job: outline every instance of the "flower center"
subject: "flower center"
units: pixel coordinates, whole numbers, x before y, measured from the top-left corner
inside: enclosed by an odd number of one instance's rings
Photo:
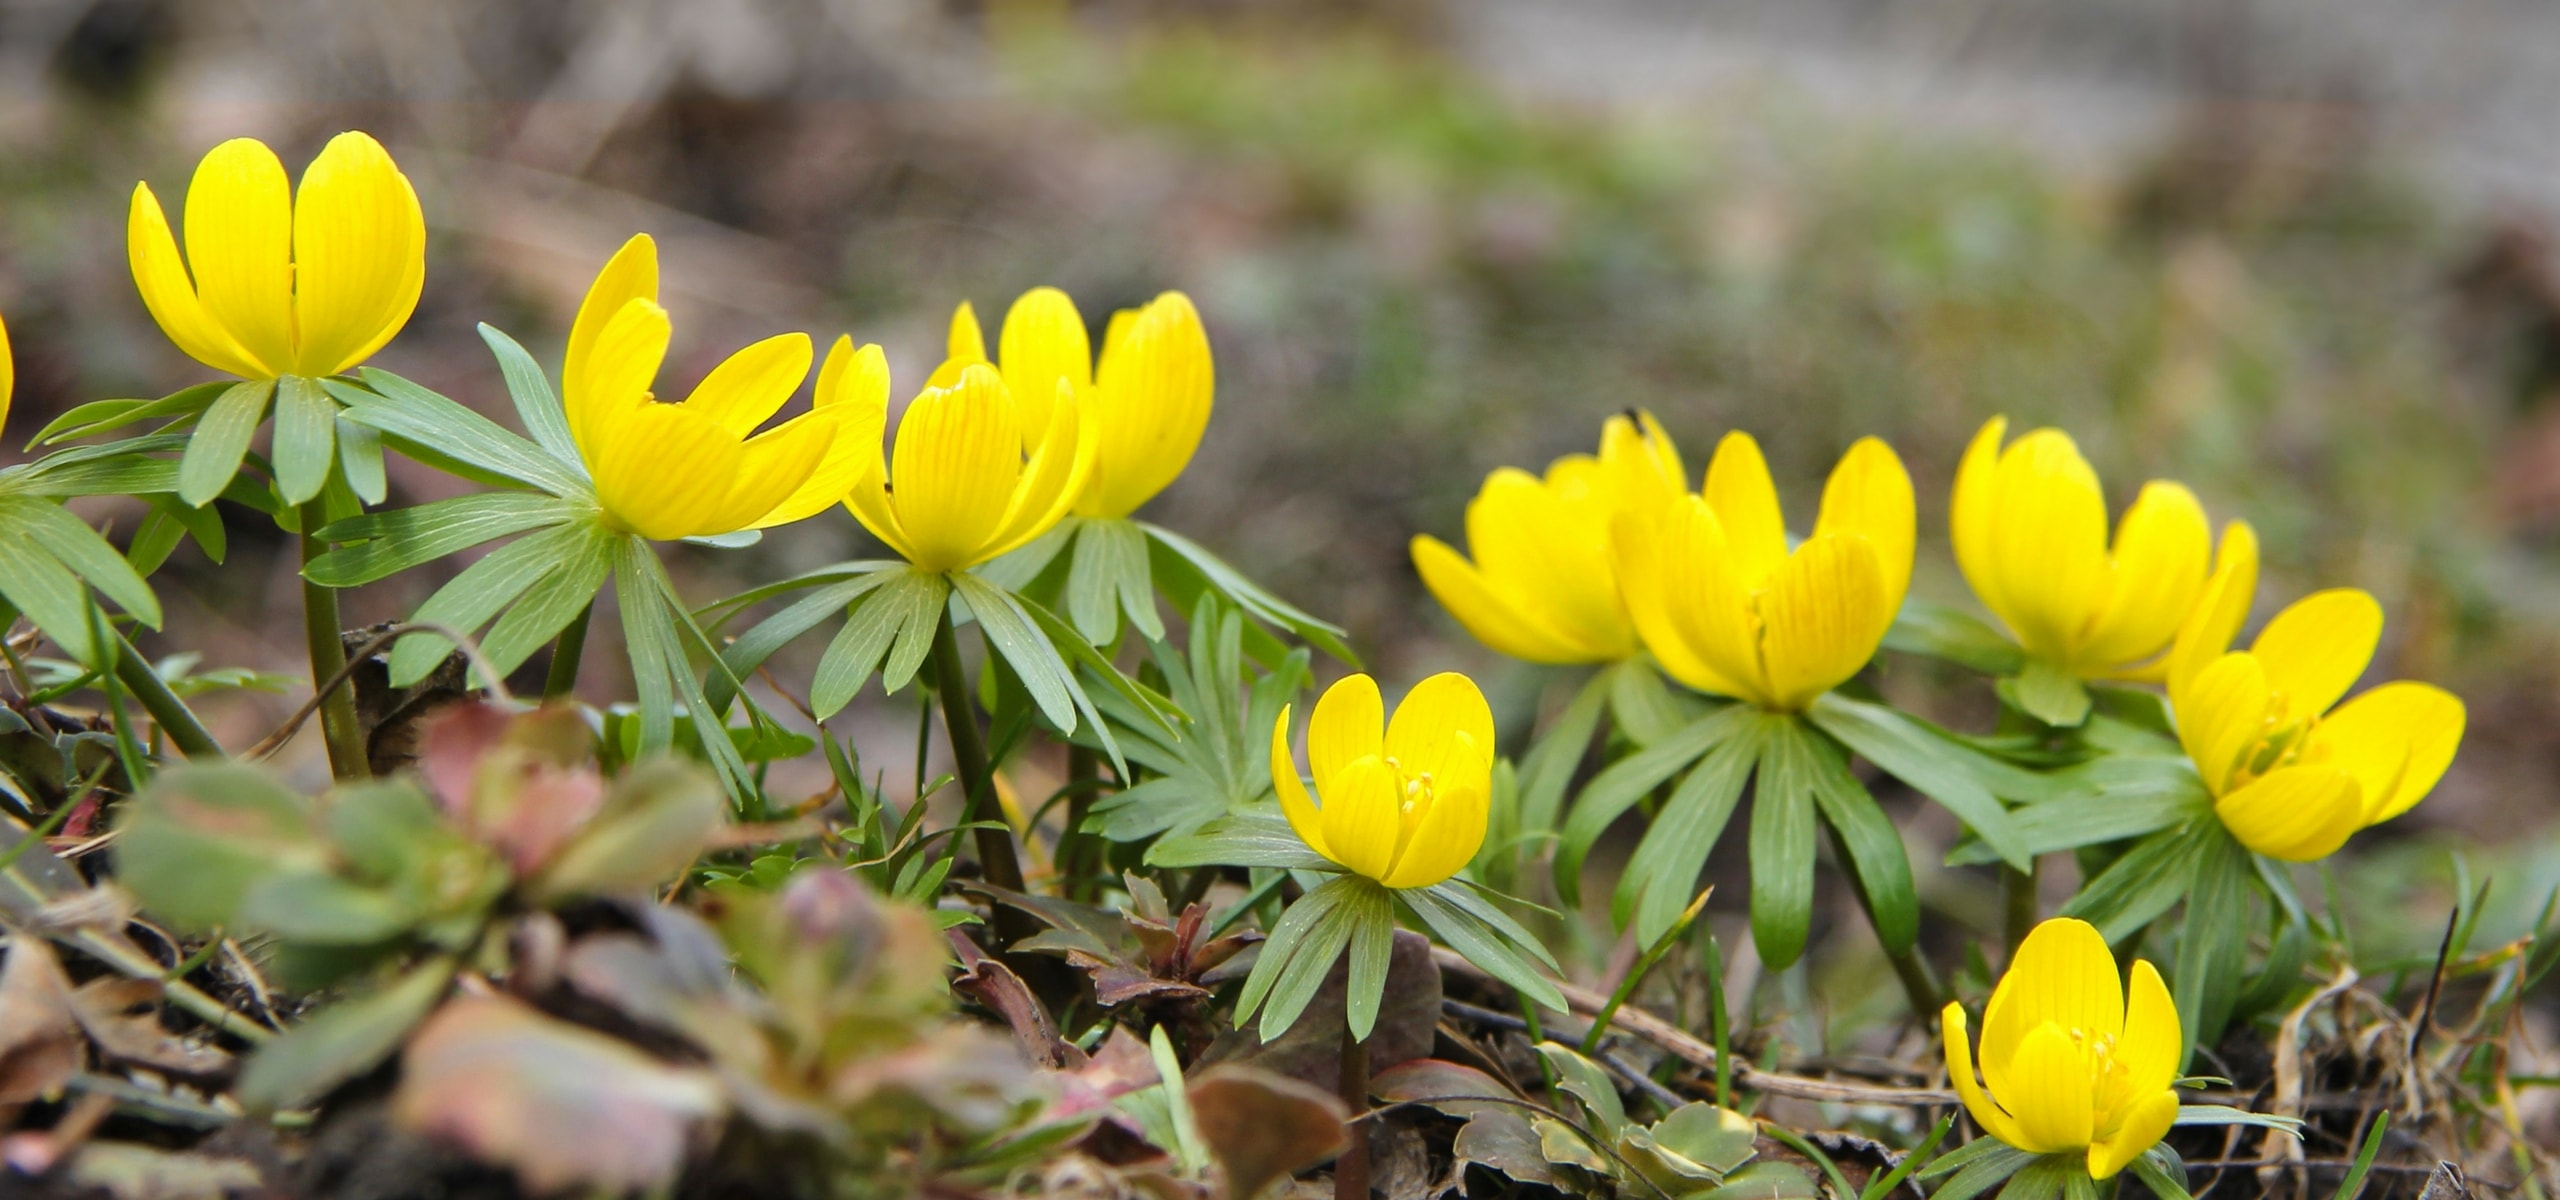
[[[2235,760],[2224,791],[2233,791],[2279,768],[2305,761],[2318,761],[2327,757],[2325,749],[2315,744],[2312,735],[2321,722],[2317,714],[2293,720],[2288,699],[2281,693],[2274,693],[2258,735]]]

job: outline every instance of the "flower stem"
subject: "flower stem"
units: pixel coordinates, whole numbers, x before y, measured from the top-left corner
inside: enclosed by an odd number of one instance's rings
[[[945,724],[965,798],[960,821],[964,825],[984,819],[997,807],[993,773],[971,698],[971,691],[948,606],[944,606],[934,638],[932,656]],[[1017,892],[1023,890],[1023,879],[1013,840],[999,813],[993,824],[973,832],[986,881],[998,887]]]
[[[116,677],[152,717],[171,744],[190,759],[219,759],[225,757],[222,747],[186,705],[157,674],[135,646],[119,632],[109,631],[116,640]]]
[[[542,695],[545,702],[572,698],[593,610],[591,599],[562,631],[556,640]]]
[[[1917,946],[1896,950],[1887,946],[1886,956],[1903,988],[1913,1011],[1925,1026],[1937,1019],[1938,1011],[1944,1002],[1943,992],[1933,970],[1919,952]]]
[[[2039,913],[2039,896],[2043,862],[2039,857],[2031,859],[2029,869],[2025,871],[2004,867],[2001,873],[2006,947],[2010,958],[2014,958],[2018,948],[2036,925]]]
[[[1066,786],[1073,789],[1068,799],[1064,823],[1054,858],[1056,873],[1063,882],[1066,894],[1072,899],[1090,900],[1098,889],[1097,877],[1104,864],[1098,860],[1102,847],[1099,840],[1082,832],[1082,827],[1088,817],[1099,781],[1099,758],[1093,750],[1077,744],[1069,749]]]
[[[1337,1094],[1353,1118],[1346,1127],[1347,1143],[1335,1164],[1335,1200],[1370,1200],[1369,1126],[1360,1117],[1369,1110],[1369,1054],[1366,1042],[1354,1036],[1346,1021],[1342,1034]]]
[[[335,590],[305,578],[302,584],[306,644],[314,689],[326,687],[347,665],[342,623]],[[364,735],[356,714],[352,686],[335,688],[319,698],[321,720],[333,777],[341,781],[367,778],[371,774]],[[305,566],[328,550],[328,544],[312,534],[327,520],[323,502],[316,498],[300,507],[300,543]]]

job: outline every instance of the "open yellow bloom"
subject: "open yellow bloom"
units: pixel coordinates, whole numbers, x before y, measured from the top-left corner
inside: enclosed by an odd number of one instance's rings
[[[0,322],[0,426],[5,426],[14,390],[14,361],[5,322]]]
[[[1777,494],[1756,441],[1738,431],[1723,439],[1710,465],[1702,494],[1681,496],[1656,514],[1623,513],[1613,523],[1613,553],[1630,615],[1645,645],[1670,674],[1698,690],[1740,698],[1770,711],[1795,712],[1856,673],[1872,656],[1895,617],[1908,586],[1915,536],[1914,498],[1908,475],[1890,447],[1871,437],[1854,444],[1830,475],[1813,535],[1790,551]]]
[[[2149,481],[2124,513],[2109,545],[2106,506],[2099,480],[2067,434],[2051,428],[2034,430],[2003,450],[2006,418],[1994,418],[1983,427],[1963,456],[1953,494],[1952,537],[1958,563],[1974,591],[2034,656],[2082,678],[2159,677],[2162,657],[2203,591],[2212,563],[2211,531],[2202,506],[2188,489],[2174,482]]]
[[[147,184],[137,184],[128,218],[130,266],[144,301],[162,330],[186,353],[213,369],[253,380],[288,375],[323,377],[346,371],[382,347],[411,316],[423,286],[425,232],[415,190],[384,149],[366,133],[348,132],[334,137],[304,172],[297,192],[289,189],[283,165],[266,145],[247,137],[224,142],[202,158],[186,194],[184,261],[160,203]]]
[[[1452,616],[1483,644],[1518,659],[1555,664],[1612,662],[1629,657],[1640,649],[1610,551],[1610,524],[1618,513],[1659,513],[1685,491],[1685,472],[1676,448],[1649,412],[1612,415],[1604,424],[1598,455],[1568,455],[1552,462],[1543,479],[1516,468],[1501,468],[1489,475],[1466,511],[1467,535],[1473,563],[1441,540],[1420,534],[1411,541],[1411,554],[1423,580]]]
[[[1205,330],[1191,301],[1180,291],[1167,291],[1140,308],[1115,311],[1107,328],[1098,364],[1092,359],[1086,327],[1071,298],[1058,288],[1040,287],[1022,294],[1008,310],[1000,332],[998,371],[1020,405],[1028,442],[1039,440],[1058,394],[1073,393],[1095,437],[1094,462],[1070,509],[1079,516],[1125,518],[1177,478],[1195,452],[1212,410],[1215,367]],[[984,339],[971,307],[964,302],[954,314],[947,357],[928,384],[947,388],[969,364],[987,362]]]
[[[672,324],[658,301],[658,265],[654,241],[643,233],[628,240],[594,279],[572,327],[563,368],[563,407],[572,438],[589,469],[606,515],[621,527],[657,540],[709,536],[801,520],[834,505],[851,489],[864,464],[861,447],[878,445],[888,380],[884,357],[875,345],[856,350],[840,337],[820,373],[814,409],[761,434],[754,431],[778,412],[809,374],[812,341],[800,332],[769,338],[734,353],[704,377],[682,403],[658,403],[650,389],[668,348]]]
[[[1988,1134],[2013,1147],[2033,1154],[2084,1153],[2091,1178],[2108,1180],[2162,1139],[2175,1120],[2180,1105],[2173,1089],[2183,1036],[2171,995],[2149,961],[2135,961],[2128,996],[2106,941],[2091,924],[2057,917],[2039,924],[2022,944],[1987,1004],[1977,1075],[1964,1009],[1952,1002],[1941,1013],[1948,1072],[1967,1109]]]
[[[1285,707],[1275,725],[1271,753],[1273,781],[1289,824],[1311,849],[1351,871],[1393,888],[1425,887],[1446,880],[1471,861],[1486,837],[1495,733],[1489,708],[1477,686],[1463,674],[1441,673],[1416,684],[1387,722],[1379,690],[1369,675],[1353,674],[1333,684],[1317,702],[1308,730],[1308,757],[1321,808],[1299,776],[1289,744],[1290,712]]]
[[[1071,383],[1049,376],[1046,405],[1029,405],[996,369],[980,359],[961,360],[963,332],[974,343],[976,326],[965,305],[954,323],[954,353],[898,422],[894,448],[885,454],[876,434],[862,442],[864,460],[846,504],[863,524],[914,566],[931,573],[964,569],[994,559],[1039,537],[1064,517],[1089,475],[1094,459],[1095,427],[1080,418],[1081,405]],[[886,373],[878,390],[864,400],[885,417]],[[1026,374],[1026,387],[1040,391],[1036,375]]]
[[[2172,656],[2169,686],[2178,735],[2213,797],[2217,815],[2235,838],[2256,853],[2291,861],[2311,861],[2332,853],[2357,831],[2397,816],[2419,803],[2449,767],[2466,723],[2462,701],[2432,685],[2406,681],[2383,684],[2338,705],[2371,661],[2384,622],[2378,602],[2360,589],[2332,589],[2299,599],[2270,621],[2247,651],[2227,651],[2247,608],[2256,570],[2253,542],[2245,559],[2218,569],[2207,598],[2182,632]]]

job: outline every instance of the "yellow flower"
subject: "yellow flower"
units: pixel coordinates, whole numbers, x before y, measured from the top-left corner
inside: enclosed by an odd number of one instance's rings
[[[986,562],[1034,540],[1057,524],[1083,487],[1095,457],[1095,427],[1080,418],[1082,405],[1072,380],[1034,370],[1030,353],[1020,354],[1022,391],[984,360],[974,317],[963,303],[952,324],[952,354],[900,418],[893,449],[885,454],[876,435],[862,441],[864,460],[847,503],[859,521],[918,569],[933,572],[960,570]],[[864,403],[885,417],[887,383],[884,369],[878,389],[865,395]],[[1027,402],[1034,394],[1047,396],[1045,405]]]
[[[2204,589],[2212,558],[2211,531],[2203,508],[2190,491],[2176,482],[2149,481],[2122,516],[2110,548],[2105,500],[2097,477],[2067,434],[2055,429],[2036,429],[2002,450],[2006,418],[1994,418],[1983,427],[1964,455],[1955,486],[1951,524],[1956,558],[1972,589],[2034,656],[2082,678],[2159,677],[2162,657]]]
[[[1795,712],[1856,673],[1872,656],[1893,620],[1908,587],[1915,533],[1914,500],[1908,475],[1890,447],[1871,437],[1853,445],[1829,477],[1814,534],[1791,551],[1774,486],[1756,442],[1738,431],[1725,437],[1711,462],[1702,495],[1683,495],[1655,514],[1623,513],[1613,523],[1613,553],[1630,615],[1646,647],[1671,675],[1702,691],[1736,697],[1772,711]]]
[[[2397,816],[2416,805],[2443,775],[2456,751],[2467,719],[2463,702],[2440,688],[2408,681],[2383,684],[2337,704],[2369,665],[2384,623],[2379,604],[2361,589],[2332,589],[2299,599],[2270,621],[2247,651],[2227,651],[2246,612],[2256,573],[2254,540],[2217,570],[2206,599],[2182,631],[2172,655],[2169,689],[2179,737],[2214,799],[2216,813],[2232,835],[2256,853],[2291,861],[2313,861],[2336,851],[2354,832]]]
[[[1987,1133],[2013,1147],[2032,1154],[2084,1153],[2091,1178],[2107,1180],[2162,1139],[2175,1120],[2180,1103],[2172,1089],[2182,1048],[2179,1016],[2159,974],[2147,960],[2133,963],[2129,998],[2106,942],[2093,926],[2074,918],[2055,918],[2039,924],[2022,944],[1986,1006],[1977,1077],[1964,1009],[1952,1002],[1941,1013],[1948,1072],[1967,1109]]]
[[[408,181],[384,149],[366,133],[349,132],[335,136],[306,169],[297,192],[289,192],[284,168],[270,148],[253,139],[234,139],[217,146],[201,160],[186,194],[184,262],[160,204],[147,184],[136,184],[127,229],[131,268],[145,304],[166,334],[188,355],[217,370],[254,380],[289,375],[324,377],[347,370],[381,348],[414,311],[423,282],[425,231],[420,205]]]
[[[1041,287],[1022,294],[1007,311],[1000,334],[1001,376],[1021,407],[1027,442],[1037,443],[1058,395],[1073,394],[1095,436],[1094,460],[1071,510],[1079,516],[1125,518],[1177,478],[1197,448],[1212,409],[1215,364],[1196,309],[1185,294],[1169,290],[1140,308],[1116,311],[1107,327],[1098,365],[1092,359],[1086,327],[1071,298],[1057,288]],[[971,307],[964,302],[953,315],[947,356],[928,386],[949,387],[967,365],[987,362],[983,336]]]
[[[1489,810],[1494,731],[1489,707],[1475,684],[1464,675],[1444,672],[1420,682],[1407,694],[1388,723],[1376,683],[1364,673],[1347,676],[1330,687],[1317,703],[1308,728],[1308,756],[1321,808],[1300,778],[1289,745],[1290,711],[1285,707],[1275,725],[1271,753],[1273,782],[1290,825],[1311,849],[1351,871],[1394,888],[1426,887],[1446,880],[1471,861],[1484,840]]]
[[[813,350],[806,334],[785,334],[743,348],[710,371],[681,404],[658,403],[650,390],[672,334],[668,313],[658,303],[658,266],[654,242],[644,233],[627,241],[594,279],[573,324],[563,367],[563,404],[572,439],[589,468],[602,506],[615,525],[656,540],[709,536],[801,520],[836,504],[851,489],[864,464],[861,447],[878,445],[888,383],[884,357],[876,345],[854,350],[849,338],[838,338],[820,372],[814,409],[759,435],[755,430],[776,413],[807,376]]]
[[[1467,510],[1467,532],[1473,563],[1447,544],[1424,534],[1411,539],[1411,554],[1423,580],[1448,611],[1478,640],[1499,652],[1528,661],[1557,664],[1609,662],[1627,658],[1640,649],[1610,553],[1610,523],[1619,512],[1658,513],[1685,491],[1685,474],[1677,449],[1649,412],[1613,416],[1605,421],[1598,455],[1568,455],[1552,462],[1543,479],[1516,468],[1502,468],[1489,475]]]
[[[5,323],[0,321],[0,426],[5,426],[14,390],[14,361]]]

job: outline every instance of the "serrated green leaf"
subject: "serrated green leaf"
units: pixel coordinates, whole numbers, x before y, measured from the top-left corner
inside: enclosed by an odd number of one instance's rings
[[[279,495],[286,504],[298,505],[319,494],[336,460],[335,434],[338,406],[313,380],[299,376],[285,376],[277,379],[271,449]]]
[[[187,446],[179,466],[178,494],[188,505],[200,507],[220,495],[236,475],[276,388],[274,380],[252,380],[231,385],[203,413]]]
[[[498,362],[502,377],[523,427],[534,442],[565,464],[584,464],[566,420],[564,407],[553,391],[544,370],[518,342],[485,321],[476,328]]]
[[[343,588],[369,583],[500,537],[561,524],[580,514],[580,507],[574,502],[539,493],[504,491],[470,494],[408,508],[375,512],[332,523],[318,532],[323,540],[345,543],[315,558],[304,570],[305,577],[325,586]]]

